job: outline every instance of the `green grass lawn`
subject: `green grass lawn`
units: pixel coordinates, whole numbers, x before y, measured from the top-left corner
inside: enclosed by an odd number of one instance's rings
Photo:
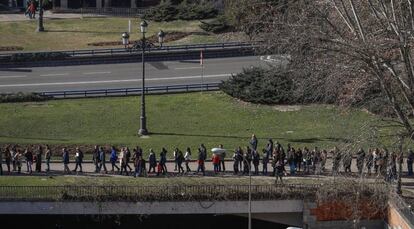
[[[110,17],[105,18],[64,19],[45,20],[44,24],[46,32],[42,33],[35,32],[37,24],[37,20],[33,20],[14,22],[0,22],[0,46],[19,46],[24,48],[24,51],[35,50],[56,50],[89,49],[98,48],[100,47],[89,46],[86,44],[94,42],[119,41],[123,32],[128,30],[128,18]],[[203,32],[199,27],[200,21],[183,21],[161,22],[155,22],[149,21],[149,30],[146,36],[151,36],[158,33],[160,29],[165,31],[198,32]],[[214,35],[192,35],[183,39],[175,42],[181,44],[212,42],[218,41]],[[140,19],[132,19],[132,26],[133,32],[130,38],[132,40],[137,40],[141,36],[138,31]],[[106,46],[101,48],[109,48]]]
[[[377,117],[359,110],[344,110],[334,106],[320,105],[289,107],[290,111],[282,111],[287,107],[266,106],[254,105],[240,102],[220,92],[198,93],[167,95],[152,95],[147,97],[147,106],[148,128],[152,135],[146,138],[138,138],[137,133],[139,126],[139,97],[127,97],[63,100],[31,103],[14,103],[0,104],[0,143],[34,144],[41,143],[64,145],[75,145],[113,144],[119,146],[126,145],[132,147],[139,145],[147,151],[151,147],[157,152],[164,146],[171,152],[174,147],[178,147],[183,150],[188,146],[195,151],[201,142],[208,148],[214,147],[221,143],[225,148],[232,149],[238,146],[246,146],[253,132],[259,137],[259,148],[265,147],[267,139],[271,138],[284,144],[290,143],[294,146],[300,147],[305,146],[311,147],[318,146],[323,148],[350,143],[356,146],[361,145],[365,147],[380,146],[388,143],[378,136],[385,130],[380,129],[376,131],[370,126],[381,123]]]

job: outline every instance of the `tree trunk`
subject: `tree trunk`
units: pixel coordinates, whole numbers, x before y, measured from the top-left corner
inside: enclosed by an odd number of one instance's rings
[[[38,22],[38,26],[36,31],[38,32],[42,32],[44,31],[43,20],[43,0],[39,0],[39,13]]]

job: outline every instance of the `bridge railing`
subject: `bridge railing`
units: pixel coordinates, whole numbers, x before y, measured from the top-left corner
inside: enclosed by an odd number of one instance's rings
[[[91,97],[121,96],[134,95],[140,94],[143,88],[115,88],[113,89],[103,89],[83,90],[57,91],[41,92],[37,93],[42,96],[50,97],[55,98],[68,98]],[[218,90],[220,83],[208,83],[204,84],[193,84],[177,85],[159,86],[155,86],[145,87],[145,92],[149,94],[154,94],[183,92],[202,91],[211,91]]]
[[[223,200],[248,200],[249,189],[249,185],[183,185],[181,186],[0,186],[0,202],[3,201],[200,201]],[[318,187],[317,185],[304,185],[291,184],[287,185],[251,185],[252,200],[299,199],[304,198],[308,195],[312,195]]]

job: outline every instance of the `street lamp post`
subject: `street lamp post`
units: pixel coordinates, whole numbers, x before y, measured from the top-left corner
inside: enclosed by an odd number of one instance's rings
[[[146,21],[142,21],[140,25],[142,36],[142,81],[141,100],[141,109],[140,124],[140,128],[138,132],[139,135],[147,135],[148,131],[146,125],[146,121],[145,102],[145,52],[146,42],[145,33],[147,32],[148,26],[147,22]]]
[[[141,42],[137,43],[131,48],[128,47],[129,43],[129,35],[126,31],[122,35],[122,43],[125,47],[125,48],[130,50],[135,49],[139,50],[140,48],[142,52],[142,79],[141,100],[141,107],[140,124],[140,128],[138,131],[138,135],[142,135],[141,136],[149,134],[146,123],[146,116],[145,93],[145,51],[147,47],[155,46],[151,43],[146,41],[145,33],[146,35],[148,28],[148,24],[145,20],[140,23],[140,30],[142,34],[142,38]],[[164,41],[165,33],[161,30],[158,34],[159,41],[161,48],[162,46]]]

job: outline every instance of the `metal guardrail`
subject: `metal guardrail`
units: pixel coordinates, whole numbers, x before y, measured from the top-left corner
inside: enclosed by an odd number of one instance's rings
[[[0,186],[0,201],[200,201],[223,200],[248,200],[249,185],[191,185],[157,186],[84,186],[70,185],[72,186]],[[317,185],[304,185],[289,184],[280,186],[270,185],[251,185],[252,200],[260,200],[287,199],[291,198],[300,199],[313,194],[319,186]]]
[[[70,50],[54,51],[34,52],[30,52],[0,53],[0,59],[4,59],[11,58],[16,55],[31,55],[35,56],[48,55],[63,55],[73,57],[98,56],[106,55],[111,56],[123,54],[134,54],[138,53],[134,50],[122,48],[115,48],[111,49],[100,49]],[[241,42],[228,42],[224,43],[208,43],[204,44],[182,45],[174,45],[152,48],[146,50],[149,52],[161,52],[184,51],[205,50],[216,49],[239,48],[246,48],[253,47],[253,45],[249,43]]]
[[[402,197],[398,195],[394,195],[392,200],[393,200],[392,202],[396,208],[409,223],[414,224],[414,211],[413,206],[412,206],[405,201]]]
[[[38,94],[42,96],[50,97],[55,98],[68,98],[91,97],[119,96],[136,95],[141,94],[142,88],[116,88],[114,89],[105,89],[83,90],[61,91],[38,92]],[[145,87],[145,92],[149,94],[153,93],[170,93],[183,92],[206,91],[211,91],[218,90],[220,83],[207,83],[205,84],[195,84],[179,85],[159,86],[155,86]]]
[[[101,8],[91,7],[85,7],[76,9],[66,8],[58,8],[56,7],[52,9],[52,12],[57,13],[74,13],[81,14],[82,17],[95,16],[103,15],[120,16],[126,16],[131,17],[140,16],[152,9],[147,7],[143,8],[133,8],[111,7],[105,7]]]

